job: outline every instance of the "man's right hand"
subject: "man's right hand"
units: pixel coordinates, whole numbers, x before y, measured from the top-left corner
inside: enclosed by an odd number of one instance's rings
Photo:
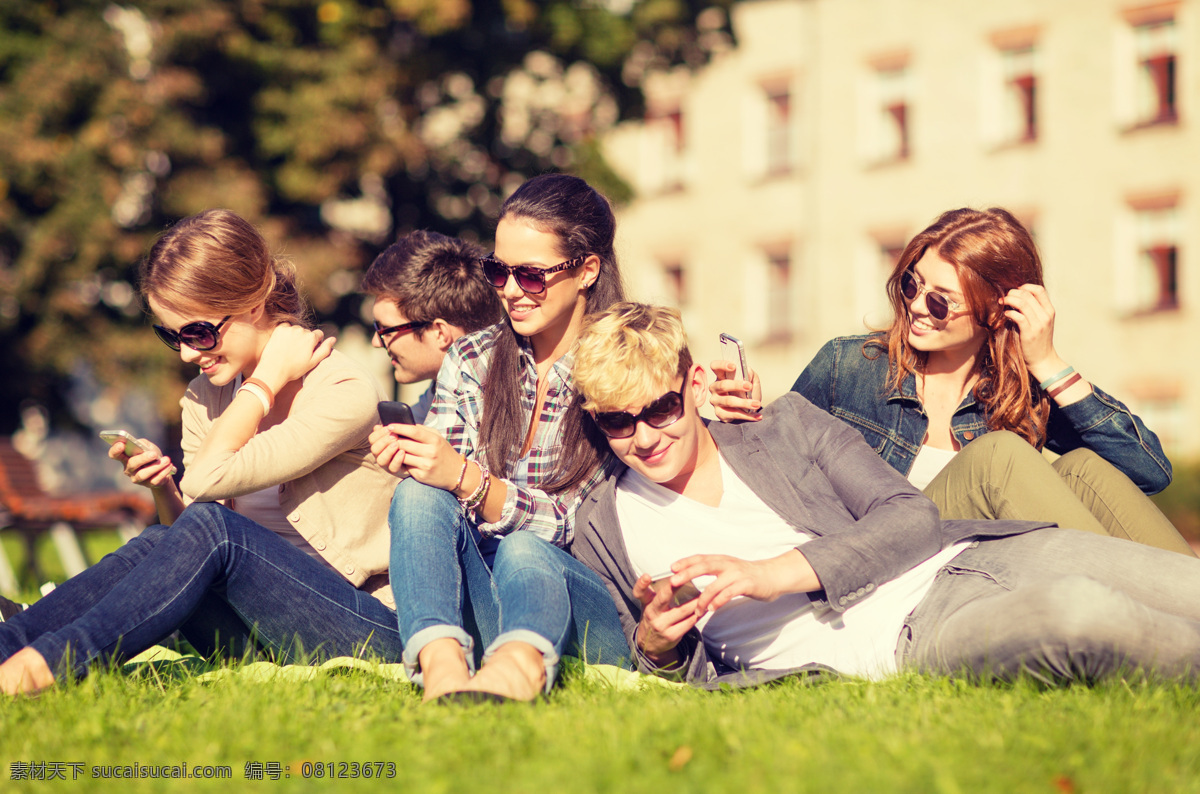
[[[643,611],[636,638],[638,646],[644,655],[659,667],[669,666],[681,660],[676,647],[685,635],[692,629],[703,614],[696,609],[696,598],[678,607],[671,606],[677,588],[666,582],[656,592],[652,586],[652,577],[645,573],[635,582],[633,594],[642,603]]]
[[[715,360],[710,366],[716,379],[709,389],[709,401],[717,418],[722,422],[749,421],[761,421],[761,384],[757,374],[751,369],[749,381],[731,379],[737,368],[733,362],[725,360]],[[749,391],[750,397],[743,396]]]

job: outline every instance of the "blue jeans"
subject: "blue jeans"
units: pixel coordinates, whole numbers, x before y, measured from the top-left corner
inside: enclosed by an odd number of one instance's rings
[[[896,655],[900,667],[938,673],[962,673],[1009,679],[1023,672],[1049,682],[1084,681],[1135,669],[1171,677],[1200,677],[1200,560],[1129,541],[1066,529],[1040,529],[1028,533],[977,541],[941,570],[928,594],[910,614],[901,633]]]
[[[543,653],[547,674],[546,691],[552,686],[562,654],[569,649],[591,663],[626,664],[631,656],[611,594],[597,575],[566,552],[527,532],[518,532],[498,540],[481,538],[475,526],[465,517],[456,498],[447,491],[421,484],[410,477],[398,484],[388,517],[392,533],[391,580],[398,606],[397,616],[404,647],[404,662],[413,680],[420,684],[419,653],[431,640],[455,638],[466,651],[469,665],[474,669],[477,645],[483,648],[482,661],[507,641],[524,641]]]
[[[84,675],[91,662],[136,655],[178,629],[201,650],[214,646],[213,636],[219,632],[221,645],[254,639],[284,662],[300,654],[320,658],[369,652],[386,661],[399,661],[402,651],[393,611],[271,531],[221,505],[195,502],[169,527],[155,525],[0,626],[0,661],[28,645],[40,652],[56,675]]]

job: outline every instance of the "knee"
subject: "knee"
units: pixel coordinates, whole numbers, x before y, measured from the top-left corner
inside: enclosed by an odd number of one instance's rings
[[[226,519],[233,511],[217,502],[192,502],[169,527],[166,532],[172,535],[187,533],[191,535],[216,533],[220,537],[213,540],[228,537],[228,523]]]
[[[1077,477],[1088,479],[1099,471],[1109,469],[1116,471],[1114,467],[1091,449],[1080,447],[1064,454],[1054,461],[1052,467],[1063,477]]]
[[[389,511],[389,523],[393,530],[415,523],[428,524],[432,516],[447,517],[457,517],[461,512],[458,500],[448,491],[421,483],[411,477],[400,480],[395,489]]]
[[[959,454],[970,459],[986,461],[994,465],[999,462],[1018,462],[1041,457],[1039,452],[1025,440],[1013,432],[1005,430],[998,430],[986,433],[965,446]]]
[[[527,567],[549,567],[557,550],[554,546],[530,532],[515,532],[503,538],[498,546],[493,567],[495,571],[512,570]]]
[[[1090,646],[1111,648],[1119,644],[1123,635],[1122,627],[1129,625],[1128,621],[1137,619],[1130,611],[1130,600],[1106,585],[1087,576],[1065,576],[1046,585],[1040,600],[1043,637],[1047,640],[1054,637],[1067,651],[1080,651]]]

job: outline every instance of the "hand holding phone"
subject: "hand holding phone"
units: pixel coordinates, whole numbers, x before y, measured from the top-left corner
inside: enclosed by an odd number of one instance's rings
[[[678,607],[698,597],[701,593],[692,581],[687,581],[676,589],[671,602],[671,607]],[[662,587],[670,587],[669,581],[673,573],[667,573],[655,578],[651,583],[651,587],[657,594]]]
[[[124,430],[106,430],[99,433],[100,438],[111,446],[124,441],[123,453],[127,459],[149,452],[157,452],[157,450],[149,450],[144,447],[141,442],[128,432]],[[166,476],[174,476],[178,470],[171,464]],[[152,463],[146,463],[138,468],[143,469],[156,464]],[[163,464],[169,464],[169,459],[164,457],[159,462]],[[148,479],[153,479],[158,476],[157,472]],[[132,475],[127,467],[127,474]]]
[[[737,338],[727,333],[720,333],[719,338],[722,349],[723,358],[734,363],[736,369],[730,377],[731,380],[751,381],[751,372],[747,364],[747,359],[744,344]],[[753,399],[753,391],[732,392],[733,395],[749,399]]]
[[[407,403],[392,401],[382,401],[378,403],[378,412],[381,420],[381,424],[385,426],[391,424],[405,424],[409,425],[416,424],[410,407]]]
[[[137,439],[125,430],[106,430],[99,433],[100,438],[111,446],[123,440],[125,444],[124,453],[127,457],[132,457],[145,451]]]

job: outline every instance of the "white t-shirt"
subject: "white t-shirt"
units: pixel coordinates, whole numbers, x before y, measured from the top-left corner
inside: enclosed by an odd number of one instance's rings
[[[914,461],[907,478],[912,485],[921,490],[925,489],[929,484],[954,457],[957,453],[956,451],[937,448],[927,445],[922,445]]]
[[[709,654],[734,668],[789,669],[816,662],[844,673],[877,679],[896,672],[895,649],[904,619],[928,591],[938,570],[969,544],[960,542],[891,581],[881,584],[842,613],[815,604],[809,594],[788,594],[769,604],[740,596],[702,619],[697,625]],[[721,457],[724,492],[719,506],[713,508],[679,495],[629,469],[622,476],[617,486],[615,502],[625,544],[636,575],[669,572],[671,564],[691,554],[723,554],[747,560],[765,560],[801,546],[813,537],[788,525],[741,481]],[[694,583],[703,590],[713,577],[698,577]]]
[[[279,486],[271,486],[264,489],[239,496],[234,499],[234,510],[240,514],[277,534],[297,548],[337,572],[335,568],[326,561],[288,521],[279,501]]]

